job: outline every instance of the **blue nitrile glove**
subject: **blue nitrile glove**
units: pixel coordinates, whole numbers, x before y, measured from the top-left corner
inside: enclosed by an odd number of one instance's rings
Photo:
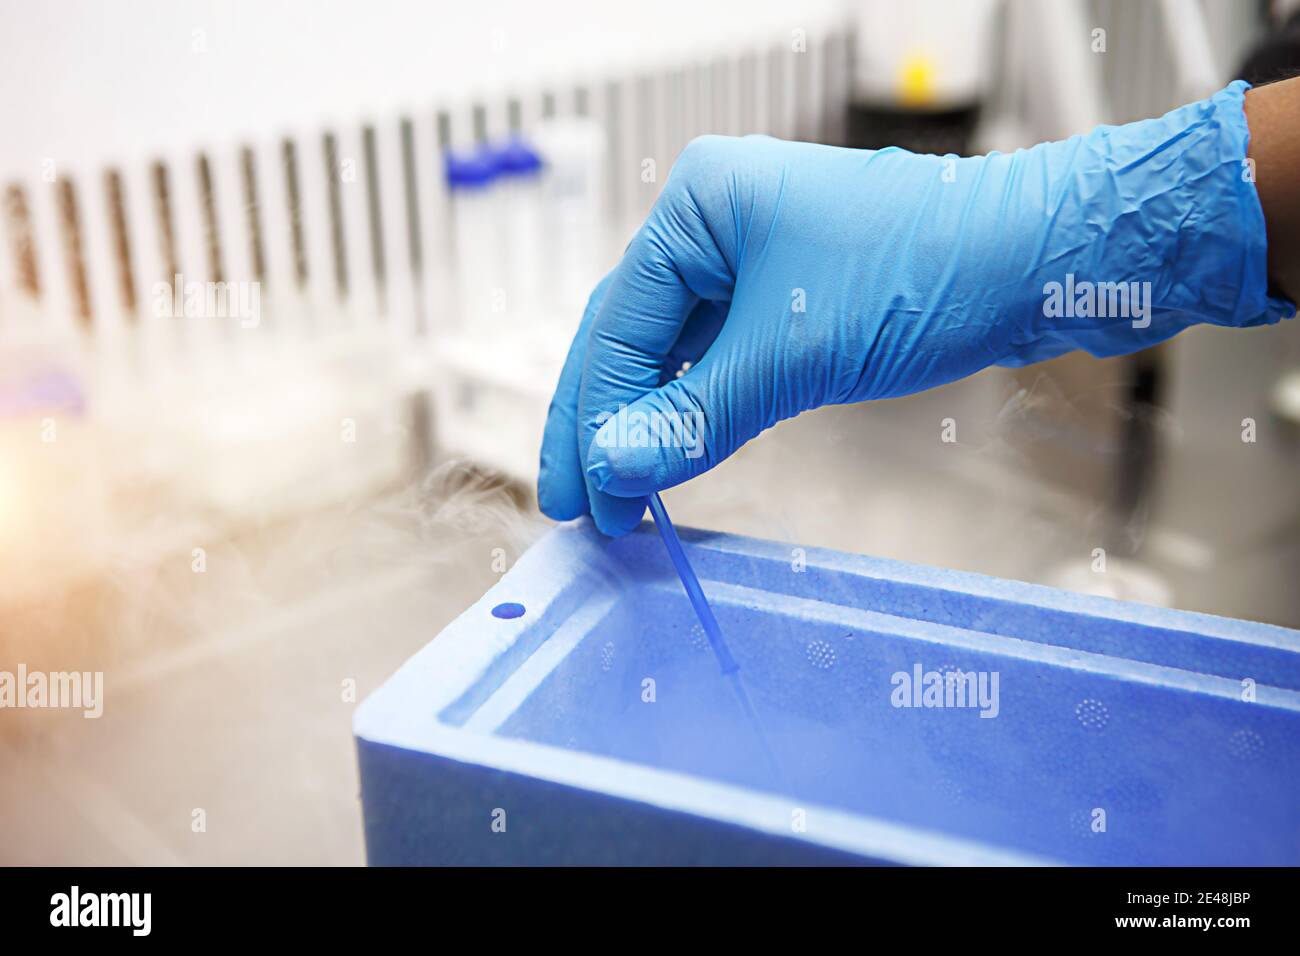
[[[905,395],[953,381],[993,364],[1024,365],[1080,348],[1101,357],[1140,350],[1197,323],[1244,326],[1275,322],[1295,309],[1267,293],[1265,221],[1246,162],[1245,84],[1238,81],[1214,96],[1163,116],[1005,155],[964,158],[917,155],[901,150],[861,151],[751,137],[697,139],[683,152],[650,216],[590,300],[551,405],[540,458],[539,501],[544,513],[562,521],[590,511],[602,532],[621,535],[641,521],[644,495],[703,473],[769,426],[821,405]]]

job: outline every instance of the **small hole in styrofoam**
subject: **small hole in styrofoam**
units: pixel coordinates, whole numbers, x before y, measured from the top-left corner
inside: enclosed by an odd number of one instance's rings
[[[954,803],[963,802],[968,798],[969,792],[968,784],[955,776],[946,773],[938,778],[938,790],[948,801]]]
[[[525,609],[524,605],[514,602],[507,602],[496,605],[492,610],[492,615],[500,619],[515,619],[521,617],[525,614]]]
[[[816,640],[807,645],[806,652],[808,660],[813,666],[827,671],[834,666],[836,659],[835,649],[825,641]]]
[[[1264,750],[1264,742],[1262,737],[1254,730],[1243,728],[1232,733],[1229,738],[1229,746],[1233,755],[1239,759],[1248,760],[1259,756]]]
[[[1083,699],[1075,708],[1077,719],[1084,728],[1091,730],[1101,730],[1107,725],[1109,718],[1108,708],[1100,701],[1093,699]]]
[[[697,623],[691,626],[690,635],[690,645],[697,650],[707,650],[709,646],[707,636],[703,628],[700,624]]]
[[[1106,808],[1094,808],[1090,809],[1082,808],[1070,812],[1070,828],[1077,836],[1087,839],[1095,839],[1105,835],[1106,830],[1097,828],[1096,824],[1104,818],[1098,816],[1096,810],[1102,810]]]

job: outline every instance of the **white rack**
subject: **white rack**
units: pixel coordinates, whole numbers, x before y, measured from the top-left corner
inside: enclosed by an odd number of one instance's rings
[[[0,531],[0,565],[22,569],[0,581],[0,601],[54,585],[127,554],[143,562],[198,547],[241,526],[373,493],[434,456],[464,455],[532,484],[541,425],[578,314],[555,315],[553,303],[527,303],[537,331],[489,340],[465,334],[456,314],[442,152],[450,146],[556,114],[587,114],[605,129],[608,194],[599,276],[652,205],[679,150],[705,131],[830,138],[847,96],[848,36],[834,24],[808,32],[806,49],[796,50],[785,35],[704,59],[669,59],[616,73],[372,114],[325,126],[288,126],[282,134],[182,145],[127,161],[90,155],[0,183],[0,356],[0,400],[21,405],[43,375],[75,384],[79,403],[0,415],[0,447],[6,470],[0,513],[41,514],[38,528],[12,518]],[[222,319],[157,315],[158,286],[178,274],[205,289],[258,293],[259,315]],[[648,184],[635,174],[643,157],[655,158],[660,175]],[[57,437],[41,438],[52,420]]]

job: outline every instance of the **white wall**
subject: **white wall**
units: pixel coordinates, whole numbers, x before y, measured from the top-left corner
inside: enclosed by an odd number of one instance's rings
[[[480,0],[470,3],[333,0],[42,0],[21,5],[7,0],[8,9],[0,17],[0,176],[36,177],[45,158],[73,168],[109,159],[128,159],[183,144],[224,141],[237,134],[275,132],[285,125],[346,119],[401,105],[421,106],[476,89],[491,90],[510,83],[531,87],[539,77],[561,78],[611,65],[621,68],[667,54],[706,54],[744,36],[787,38],[795,27],[813,32],[843,5],[835,0],[660,0],[650,3],[584,0],[539,3]]]

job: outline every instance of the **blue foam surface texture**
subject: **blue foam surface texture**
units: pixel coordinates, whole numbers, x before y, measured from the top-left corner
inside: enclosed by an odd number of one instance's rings
[[[557,527],[530,549],[493,588],[363,702],[355,717],[368,862],[375,864],[765,864],[776,863],[1300,865],[1300,631],[1132,604],[1000,579],[681,528],[682,540],[738,664],[783,775],[775,781],[652,525],[619,539],[604,538],[586,518]],[[928,699],[905,683],[933,672],[952,692]],[[493,615],[506,602],[528,611],[512,619]]]

